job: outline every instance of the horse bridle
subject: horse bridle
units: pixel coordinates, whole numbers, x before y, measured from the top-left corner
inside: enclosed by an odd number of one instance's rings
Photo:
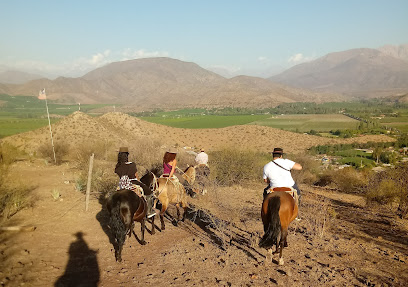
[[[176,166],[177,169],[192,181],[195,179],[193,177],[186,174],[186,173]],[[191,166],[191,167],[195,169],[195,166]],[[191,185],[189,182],[187,183],[190,185]]]

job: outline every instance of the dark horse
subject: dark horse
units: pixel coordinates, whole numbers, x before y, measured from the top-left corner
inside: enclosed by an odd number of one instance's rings
[[[204,195],[205,194],[207,193],[207,189],[206,188],[208,184],[209,180],[210,170],[208,166],[209,165],[201,164],[195,166],[196,173],[196,177],[195,180],[197,188],[197,192],[198,192]]]
[[[283,265],[284,263],[282,256],[283,247],[287,247],[288,226],[296,217],[298,213],[298,207],[292,195],[285,191],[274,191],[265,197],[262,205],[261,214],[265,234],[259,242],[259,246],[267,249],[272,261],[272,246],[276,245],[275,253],[279,252],[279,265]],[[280,233],[280,239],[278,245],[278,239]],[[266,262],[269,261],[267,255]]]
[[[142,245],[146,244],[144,238],[145,224],[145,220],[147,209],[147,205],[145,200],[137,195],[134,191],[122,189],[114,193],[107,201],[107,207],[110,217],[109,226],[114,236],[116,244],[115,249],[115,257],[118,262],[122,262],[121,254],[127,233],[130,238],[134,227],[134,221],[141,222],[141,238],[140,242]],[[152,225],[152,230],[154,229],[154,225]]]

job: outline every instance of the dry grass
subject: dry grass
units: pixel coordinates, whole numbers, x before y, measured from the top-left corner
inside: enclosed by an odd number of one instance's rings
[[[30,195],[32,188],[24,185],[20,182],[14,179],[9,173],[9,168],[12,163],[16,161],[18,156],[22,154],[18,149],[11,145],[7,144],[1,144],[0,147],[0,216],[4,219],[10,218],[12,216],[22,209],[31,205],[32,201]]]
[[[365,195],[368,203],[372,204],[387,205],[393,209],[393,206],[396,206],[396,211],[401,217],[405,217],[408,213],[408,164],[406,163],[400,165],[395,168],[372,175],[369,180],[365,190]]]

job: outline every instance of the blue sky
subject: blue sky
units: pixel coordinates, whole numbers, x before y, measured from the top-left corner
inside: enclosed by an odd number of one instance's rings
[[[395,45],[408,44],[408,1],[383,0],[298,1],[244,1],[236,0],[176,1],[114,1],[96,0],[44,1],[0,0],[0,67],[5,66],[20,70],[58,75],[81,76],[86,72],[111,62],[139,58],[164,56],[196,63],[207,70],[216,67],[238,74],[274,73],[305,61],[312,60],[333,52],[357,48],[378,48],[387,44]]]

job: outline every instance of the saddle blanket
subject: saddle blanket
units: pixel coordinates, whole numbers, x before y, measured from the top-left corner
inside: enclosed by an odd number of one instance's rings
[[[274,193],[272,192],[279,191],[284,191],[288,193],[294,198],[297,205],[298,205],[298,195],[296,189],[295,189],[291,187],[272,187],[267,190],[267,194]]]

